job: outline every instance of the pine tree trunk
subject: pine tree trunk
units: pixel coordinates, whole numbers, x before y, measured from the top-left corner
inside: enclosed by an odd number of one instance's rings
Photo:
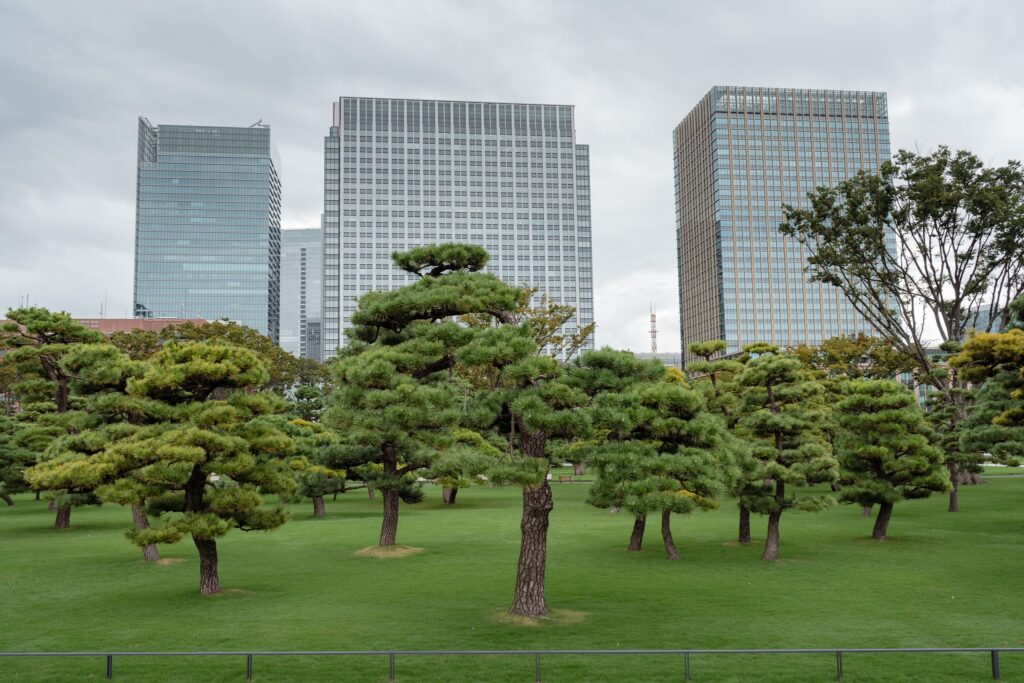
[[[959,463],[953,460],[947,461],[947,468],[949,472],[951,485],[949,496],[948,512],[959,512],[958,492],[959,480]]]
[[[743,505],[739,505],[739,521],[738,542],[742,544],[748,544],[751,542],[750,521],[750,512],[749,508]]]
[[[456,501],[457,494],[459,489],[455,487],[443,487],[442,492],[442,500],[444,504],[449,505],[454,505]]]
[[[642,547],[642,542],[646,524],[646,514],[636,516],[629,543],[628,548],[629,551],[640,551]]]
[[[586,474],[586,463],[573,463],[573,469],[574,475],[578,475],[581,476]]]
[[[375,489],[367,483],[366,487],[368,495],[368,499],[373,500],[375,499]]]
[[[192,537],[200,555],[200,592],[204,595],[212,595],[220,592],[216,540],[205,540]]]
[[[315,496],[312,498],[313,506],[313,511],[314,517],[325,517],[325,505],[323,496]]]
[[[513,605],[509,610],[510,614],[532,617],[543,616],[549,612],[546,604],[544,587],[546,564],[546,544],[550,510],[554,509],[550,485],[545,481],[533,487],[523,487],[523,508],[521,524],[521,543]]]
[[[872,515],[873,505],[869,504],[870,505],[863,505],[861,510],[862,516],[866,517]]]
[[[676,548],[672,534],[670,525],[671,519],[671,510],[665,509],[662,511],[661,530],[667,555],[669,560],[679,560],[680,556]]]
[[[766,541],[762,559],[766,561],[773,561],[777,558],[779,546],[779,526],[782,512],[781,508],[769,514],[768,525]]]
[[[397,490],[392,488],[383,489],[383,516],[379,542],[379,546],[394,546],[396,541],[399,511],[399,494]]]
[[[879,512],[874,527],[872,537],[876,540],[884,540],[886,537],[887,529],[893,508],[893,503],[889,502],[880,503]]]
[[[39,501],[41,496],[41,492],[37,490],[35,493],[34,500]]]
[[[150,527],[146,513],[141,502],[131,505],[133,521],[135,528],[139,530],[144,530]],[[154,562],[159,560],[160,556],[155,543],[149,543],[142,550],[145,561],[150,562]]]
[[[60,505],[56,507],[55,529],[66,529],[70,527],[71,505]]]
[[[10,495],[6,494],[0,494],[0,500],[2,500],[9,506],[13,506],[15,503],[13,499]]]
[[[55,500],[51,499],[48,502],[48,510],[50,511],[54,511],[57,509],[57,505]]]

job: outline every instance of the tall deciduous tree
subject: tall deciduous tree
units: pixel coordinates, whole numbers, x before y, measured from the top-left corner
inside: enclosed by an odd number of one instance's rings
[[[841,499],[865,506],[880,505],[872,535],[877,540],[885,539],[894,504],[900,500],[921,498],[946,490],[947,485],[943,470],[943,453],[930,442],[934,436],[913,393],[899,383],[891,380],[856,380],[848,384],[845,398],[836,405],[835,415],[840,426],[835,446],[841,469],[842,490]]]
[[[993,325],[1007,322],[1009,303],[1024,291],[1024,173],[1016,160],[1001,167],[985,167],[975,155],[942,147],[927,157],[901,150],[892,162],[885,162],[877,175],[861,173],[831,188],[820,188],[810,196],[810,208],[785,207],[786,220],[779,230],[799,240],[809,251],[808,267],[816,279],[839,287],[861,315],[901,353],[913,361],[920,381],[930,383],[937,391],[949,418],[957,424],[967,418],[968,408],[958,373],[939,371],[929,350],[932,331],[937,329],[941,342],[960,342],[970,330],[989,331]],[[949,467],[952,482],[950,510],[958,509],[954,495],[960,468],[954,456]]]
[[[768,515],[768,526],[763,560],[774,561],[778,554],[781,516],[786,509],[817,511],[834,503],[834,498],[799,491],[815,484],[834,482],[838,477],[837,463],[821,429],[823,413],[820,409],[821,385],[807,378],[799,360],[793,357],[769,351],[749,360],[738,382],[744,387],[742,426],[752,438],[752,455],[758,465],[742,494],[744,502],[752,511]]]

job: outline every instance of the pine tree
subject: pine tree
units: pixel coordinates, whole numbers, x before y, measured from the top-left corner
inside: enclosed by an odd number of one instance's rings
[[[550,466],[550,449],[556,439],[571,439],[588,436],[590,426],[588,416],[583,409],[587,402],[586,394],[566,380],[564,367],[553,358],[536,354],[537,348],[528,324],[506,325],[478,330],[472,341],[459,351],[459,362],[468,368],[478,368],[490,383],[478,391],[466,421],[480,429],[490,429],[506,443],[506,459],[492,468],[490,478],[495,483],[520,485],[522,489],[521,541],[515,588],[510,614],[539,618],[549,612],[545,595],[548,519],[553,506],[552,493],[546,477]],[[507,316],[495,316],[498,321],[508,320]]]
[[[0,415],[0,498],[9,506],[14,506],[12,495],[28,490],[28,483],[24,480],[23,471],[34,463],[35,455],[29,450],[17,444],[16,435],[19,429],[19,423],[5,416]]]
[[[713,358],[727,349],[726,340],[711,340],[703,342],[695,342],[688,346],[690,353],[700,358],[688,364],[687,369],[692,385],[702,392],[710,410],[721,415],[732,436],[733,444],[728,451],[731,456],[731,462],[723,464],[729,494],[737,498],[739,515],[737,541],[742,544],[749,544],[751,540],[750,529],[750,509],[744,504],[742,493],[757,466],[746,447],[739,425],[741,388],[737,381],[750,354],[746,353],[739,358]]]
[[[943,453],[930,443],[934,436],[914,395],[900,383],[889,380],[856,380],[848,384],[845,397],[834,410],[841,429],[836,439],[836,452],[841,468],[842,500],[857,503],[863,506],[880,505],[872,535],[877,541],[885,539],[894,504],[900,500],[922,498],[947,489],[943,468]]]
[[[217,343],[170,343],[145,364],[142,373],[127,380],[126,401],[137,399],[163,412],[163,419],[134,429],[122,438],[111,439],[109,433],[96,435],[109,443],[86,458],[56,463],[45,472],[56,484],[69,485],[91,479],[100,500],[129,505],[145,499],[147,513],[161,518],[152,528],[130,530],[126,536],[141,548],[153,543],[173,543],[190,534],[200,556],[200,593],[209,595],[220,591],[216,539],[233,529],[254,530],[275,528],[286,520],[285,509],[262,507],[262,493],[288,494],[295,489],[285,458],[292,453],[292,441],[262,418],[285,410],[284,402],[268,395],[237,391],[263,385],[268,375],[260,360],[248,350]]]
[[[61,363],[62,357],[79,344],[94,344],[103,341],[102,335],[75,322],[67,312],[52,312],[42,307],[26,307],[7,311],[8,322],[0,327],[0,351],[6,351],[0,358],[0,363],[14,370],[20,380],[12,388],[27,414],[22,417],[26,423],[33,418],[31,427],[20,435],[21,445],[30,448],[39,457],[52,440],[65,433],[74,419],[64,414],[72,410],[71,377]],[[54,497],[56,513],[55,528],[66,528],[70,525],[71,501]]]
[[[780,519],[784,511],[789,508],[815,512],[834,503],[833,497],[798,492],[817,483],[832,483],[838,478],[838,468],[821,428],[823,414],[820,408],[821,385],[807,379],[800,362],[795,358],[768,350],[759,354],[747,363],[738,383],[745,388],[743,399],[743,416],[740,423],[752,439],[752,456],[758,464],[742,494],[743,502],[754,512],[768,515],[768,527],[763,559],[771,562],[778,556]]]
[[[415,475],[432,466],[451,443],[451,432],[463,417],[463,393],[454,376],[456,354],[479,332],[449,319],[477,312],[507,319],[519,300],[519,292],[492,275],[478,272],[487,263],[487,251],[471,245],[445,244],[418,248],[392,255],[397,266],[419,277],[418,281],[394,291],[368,293],[360,299],[359,308],[352,316],[351,344],[333,365],[335,384],[323,421],[341,434],[340,456],[333,464],[382,492],[383,514],[379,545],[385,548],[396,544],[400,500],[417,503],[422,497]]]

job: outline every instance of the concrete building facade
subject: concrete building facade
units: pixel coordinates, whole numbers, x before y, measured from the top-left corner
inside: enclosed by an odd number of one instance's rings
[[[514,285],[527,285],[561,303],[575,306],[578,315],[567,327],[570,332],[593,321],[593,301],[589,161],[589,146],[577,143],[573,106],[557,105],[341,97],[334,105],[332,125],[324,141],[323,294],[323,352],[327,359],[346,342],[345,333],[360,296],[369,291],[390,290],[411,282],[411,276],[392,266],[391,252],[434,243],[465,242],[485,247],[491,256],[487,271]]]

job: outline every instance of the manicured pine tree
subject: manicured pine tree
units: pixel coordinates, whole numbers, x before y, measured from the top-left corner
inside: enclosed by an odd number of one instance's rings
[[[452,429],[463,419],[464,393],[454,377],[455,354],[479,332],[449,319],[455,316],[478,313],[507,317],[519,301],[519,292],[492,275],[478,272],[487,263],[487,251],[471,245],[441,244],[393,254],[396,265],[420,279],[395,291],[368,293],[360,299],[359,308],[352,316],[351,344],[332,366],[336,382],[322,420],[341,434],[339,459],[331,463],[382,492],[383,514],[379,545],[386,548],[396,544],[400,499],[415,503],[422,498],[415,475],[431,466],[451,443]]]
[[[547,480],[551,444],[560,439],[569,440],[588,436],[590,430],[589,417],[583,409],[587,403],[587,395],[566,380],[564,367],[551,357],[537,355],[529,324],[505,325],[478,330],[473,340],[459,352],[459,362],[467,368],[478,368],[490,381],[488,388],[478,389],[466,420],[481,429],[489,426],[506,444],[506,459],[492,468],[490,478],[495,483],[516,484],[522,487],[521,541],[515,588],[510,614],[528,617],[539,617],[549,613],[545,595],[545,580],[549,518],[553,505],[552,493]],[[499,323],[509,319],[499,313],[495,317]]]
[[[597,466],[597,476],[589,491],[587,501],[598,508],[629,509],[634,519],[628,551],[641,551],[648,511],[647,505],[627,506],[627,484],[644,479],[643,456],[648,449],[625,447],[632,437],[636,425],[635,414],[639,409],[639,396],[627,391],[640,383],[668,382],[665,366],[657,360],[643,361],[631,353],[604,348],[596,351],[587,352],[568,366],[570,381],[585,392],[590,400],[589,410],[594,426],[594,438],[576,442],[569,447],[577,455],[571,460]]]
[[[110,344],[79,344],[68,350],[60,362],[62,368],[71,378],[70,389],[79,409],[64,413],[67,432],[54,438],[40,457],[37,465],[25,473],[35,488],[52,490],[69,512],[72,507],[100,503],[95,494],[96,488],[110,479],[110,468],[91,458],[119,440],[130,437],[146,424],[152,424],[168,419],[169,411],[161,402],[126,395],[126,387],[129,380],[142,374],[144,367]],[[125,503],[131,506],[134,524],[140,530],[149,528],[142,498]],[[154,543],[143,547],[143,556],[149,562],[160,558]]]
[[[832,483],[839,477],[837,464],[821,428],[823,415],[820,406],[822,386],[806,377],[800,362],[796,358],[767,350],[750,359],[739,379],[740,386],[744,386],[742,427],[751,437],[752,455],[758,466],[749,479],[743,495],[745,504],[754,512],[768,515],[768,527],[763,559],[772,562],[778,555],[780,517],[787,508],[816,512],[834,503],[833,497],[803,493],[799,490],[820,483]]]
[[[999,335],[978,334],[968,341],[963,352],[951,360],[951,365],[961,369],[969,381],[981,382],[972,411],[965,422],[959,444],[962,451],[974,454],[978,462],[982,459],[1006,465],[1017,465],[1024,457],[1024,360],[1024,295],[1012,302],[1010,321],[1004,333]]]
[[[688,363],[687,368],[691,383],[702,392],[711,411],[721,414],[733,438],[734,444],[729,451],[733,459],[723,470],[727,475],[728,493],[738,499],[738,528],[737,541],[742,544],[749,544],[751,540],[750,529],[750,510],[743,502],[742,491],[757,465],[746,448],[739,428],[741,387],[736,383],[750,354],[745,354],[739,358],[713,358],[727,350],[726,340],[710,340],[703,342],[695,342],[688,347],[691,354],[697,356],[699,360]]]
[[[935,436],[928,424],[914,394],[901,384],[890,380],[854,380],[847,385],[846,397],[835,406],[835,415],[841,428],[836,437],[835,447],[841,470],[842,491],[840,499],[864,506],[880,505],[872,535],[875,540],[885,540],[894,504],[900,500],[922,498],[947,490],[942,451],[930,443]]]
[[[92,344],[101,342],[103,338],[99,332],[87,328],[73,320],[66,312],[52,312],[42,307],[26,307],[7,311],[8,322],[0,327],[0,351],[7,351],[0,358],[0,363],[14,368],[20,379],[14,389],[22,403],[33,403],[26,418],[35,417],[29,430],[20,436],[23,445],[32,445],[38,458],[52,439],[66,432],[71,418],[63,415],[73,409],[71,393],[71,377],[60,362],[66,353],[79,344]],[[56,513],[55,528],[67,528],[70,524],[71,501],[65,498],[54,498]]]
[[[320,424],[284,415],[274,415],[264,419],[275,428],[292,439],[294,457],[288,462],[297,485],[295,495],[300,498],[308,498],[312,501],[314,517],[323,518],[326,513],[324,497],[346,491],[346,471],[333,467],[328,464],[336,460],[339,440],[337,434]]]
[[[283,507],[264,508],[262,493],[290,494],[295,485],[285,460],[292,452],[292,441],[261,417],[285,411],[285,402],[268,395],[237,391],[265,385],[268,375],[261,361],[249,350],[218,343],[167,344],[146,364],[142,375],[127,380],[127,396],[162,403],[168,419],[142,428],[88,458],[88,466],[103,474],[103,482],[95,490],[100,499],[126,505],[145,499],[147,512],[161,518],[152,528],[130,530],[126,536],[141,548],[152,543],[173,543],[190,534],[200,556],[200,592],[206,595],[220,592],[216,539],[235,527],[246,531],[276,528],[287,519]],[[74,476],[74,467],[69,465],[68,477]]]
[[[1004,464],[1018,464],[1024,455],[1024,330],[1019,324],[1000,334],[982,333],[974,336],[964,346],[964,350],[950,361],[968,382],[983,383],[971,422],[961,438],[964,448],[976,452],[985,447],[988,459]],[[1024,303],[1024,298],[1016,300]]]
[[[0,499],[10,506],[15,504],[12,495],[28,490],[28,483],[24,480],[23,471],[35,463],[35,456],[33,452],[17,444],[16,435],[19,429],[19,423],[5,416],[0,415]]]

